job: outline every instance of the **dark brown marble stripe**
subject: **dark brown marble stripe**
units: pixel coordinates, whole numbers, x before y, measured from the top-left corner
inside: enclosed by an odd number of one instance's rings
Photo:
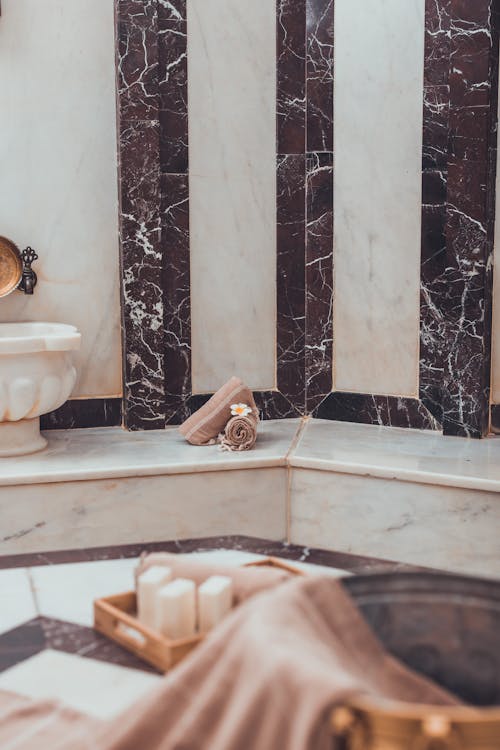
[[[187,31],[186,0],[169,0],[168,3],[158,2],[159,93],[160,101],[160,156],[162,173],[179,174],[188,174],[188,113],[187,62]]]
[[[450,0],[450,127],[446,227],[447,256],[446,263],[447,296],[446,303],[446,349],[444,363],[443,404],[443,422],[445,434],[478,437],[488,434],[491,348],[492,263],[495,189],[498,80],[498,32],[493,0],[470,3],[459,0]]]
[[[334,0],[306,0],[306,24],[307,28],[306,55],[306,150],[310,152],[321,151],[329,152],[333,151],[333,90],[334,78],[333,74],[334,22]]]
[[[124,425],[130,429],[161,429],[165,424],[163,297],[161,282],[163,266],[160,218],[160,154],[158,28],[157,3],[153,0],[115,0],[117,47],[117,88],[118,110],[120,235],[122,283],[122,305],[124,365]]]
[[[305,242],[306,158],[305,154],[286,154],[277,156],[277,380],[278,390],[289,403],[289,407],[286,413],[275,414],[274,408],[267,414],[267,418],[299,416],[304,413],[305,390]]]
[[[40,416],[41,430],[102,427],[120,426],[122,421],[122,398],[106,398],[104,399],[81,399],[68,401],[56,411]]]
[[[306,412],[311,413],[332,390],[333,308],[333,153],[309,153],[306,162],[306,279],[306,343],[305,356],[306,378]]]
[[[162,179],[162,242],[164,257],[164,267],[162,279],[164,298],[165,360],[165,403],[167,424],[178,424],[186,418],[189,412],[187,402],[191,394],[191,325],[190,280],[189,225],[189,184],[187,175],[171,174],[163,174]]]
[[[337,568],[358,574],[376,571],[411,571],[428,569],[399,562],[335,551],[293,545],[282,542],[238,535],[180,540],[174,540],[152,543],[123,545],[82,549],[0,556],[0,569],[82,562],[117,559],[128,559],[138,557],[143,551],[150,552],[164,551],[176,553],[186,553],[225,549],[245,551],[268,556],[278,556],[291,560],[302,561]]]
[[[446,302],[447,288],[445,275],[446,263],[446,239],[445,232],[447,193],[450,92],[449,83],[450,53],[450,0],[425,0],[425,29],[422,164],[422,213],[421,246],[419,393],[421,402],[437,420],[438,425],[442,425],[442,410],[444,366],[444,358],[446,342]]]
[[[306,149],[306,7],[305,0],[277,0],[277,154],[304,154]]]
[[[422,429],[439,430],[440,426],[435,418],[419,399],[368,394],[333,392],[326,398],[314,412],[314,416],[323,419],[415,429]]]

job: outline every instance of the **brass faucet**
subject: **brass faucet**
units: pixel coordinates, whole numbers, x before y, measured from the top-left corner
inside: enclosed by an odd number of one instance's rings
[[[29,246],[21,252],[21,257],[23,262],[22,277],[18,287],[23,292],[28,295],[32,295],[34,287],[37,283],[37,275],[31,266],[34,261],[38,259],[38,254]]]

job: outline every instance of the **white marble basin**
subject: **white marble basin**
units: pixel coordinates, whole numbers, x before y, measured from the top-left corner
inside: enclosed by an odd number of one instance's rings
[[[58,408],[68,399],[76,382],[76,371],[72,361],[72,352],[80,347],[81,334],[71,325],[36,322],[28,323],[0,323],[0,456],[10,456],[30,453],[43,449],[47,442],[40,433],[39,419],[40,415]]]

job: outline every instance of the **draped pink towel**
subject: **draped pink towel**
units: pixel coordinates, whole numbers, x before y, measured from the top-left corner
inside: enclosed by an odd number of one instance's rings
[[[357,696],[369,696],[421,703],[452,705],[456,700],[443,690],[399,663],[386,653],[339,582],[331,577],[297,577],[246,600],[189,656],[165,677],[160,685],[117,719],[98,725],[90,719],[87,726],[81,716],[47,704],[25,703],[18,718],[23,730],[16,741],[15,715],[0,720],[0,747],[12,750],[163,750],[331,750],[330,713],[334,706]],[[55,711],[60,725],[59,742],[48,745],[26,732],[29,715],[39,722],[42,714],[50,723]],[[4,712],[5,702],[0,700],[0,719]]]

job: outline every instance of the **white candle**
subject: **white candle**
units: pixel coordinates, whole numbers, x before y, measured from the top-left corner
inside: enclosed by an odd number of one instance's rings
[[[231,609],[233,596],[232,587],[232,580],[228,576],[216,576],[209,577],[199,588],[198,593],[199,627],[201,632],[206,632],[217,625],[228,613]]]
[[[164,566],[152,566],[139,576],[137,583],[137,595],[138,619],[147,626],[153,629],[158,629],[157,604],[157,592],[171,580],[172,576],[171,569]]]
[[[193,581],[179,578],[161,588],[157,595],[157,605],[159,629],[164,636],[173,640],[191,637],[195,635],[196,625],[196,587]]]

